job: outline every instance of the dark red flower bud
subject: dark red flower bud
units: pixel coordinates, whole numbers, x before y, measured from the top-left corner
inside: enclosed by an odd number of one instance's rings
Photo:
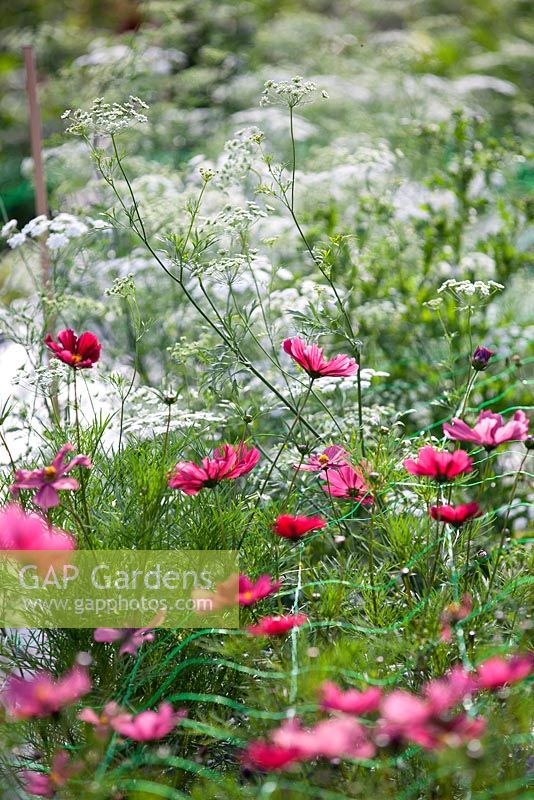
[[[484,371],[488,366],[489,360],[494,354],[494,352],[483,346],[478,346],[475,350],[472,357],[471,362],[472,367],[477,371]]]

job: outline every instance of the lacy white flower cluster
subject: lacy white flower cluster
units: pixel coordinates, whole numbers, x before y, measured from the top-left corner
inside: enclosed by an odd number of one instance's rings
[[[88,218],[82,220],[75,216],[67,213],[61,213],[50,220],[46,215],[40,215],[31,220],[19,231],[17,219],[13,219],[6,223],[0,231],[0,237],[4,238],[10,248],[14,249],[26,243],[28,239],[37,239],[47,232],[46,244],[48,249],[54,252],[66,245],[72,240],[80,237],[92,230],[108,227],[103,220]]]
[[[124,429],[125,433],[132,434],[140,438],[150,438],[154,435],[160,435],[166,431],[168,418],[168,408],[150,387],[143,386],[136,389],[131,393],[126,404],[125,410]],[[183,400],[179,396],[176,403],[172,408],[170,430],[193,429],[201,429],[206,430],[225,421],[223,416],[214,413],[205,411],[195,411],[183,407]]]
[[[263,92],[260,100],[261,105],[276,104],[286,105],[291,108],[314,101],[318,91],[317,85],[312,81],[306,81],[300,76],[296,76],[289,80],[277,81],[270,80],[265,83]],[[328,94],[323,90],[320,95],[327,100]]]
[[[343,392],[355,391],[357,387],[358,376],[357,375],[346,377],[325,377],[315,383],[314,390],[324,394],[331,394],[337,389]],[[362,389],[366,390],[370,387],[373,379],[385,377],[389,377],[390,373],[383,371],[379,371],[369,368],[360,369],[360,381]]]
[[[451,279],[444,282],[438,289],[438,295],[447,291],[460,298],[471,297],[481,297],[479,298],[489,297],[495,293],[504,290],[505,286],[492,280],[486,282],[480,281],[474,281],[464,280],[460,281]]]
[[[259,219],[267,217],[267,211],[252,201],[247,201],[246,207],[228,205],[216,216],[215,222],[226,228],[228,227],[242,231],[247,229]]]
[[[27,390],[35,390],[39,395],[48,397],[52,389],[57,390],[58,386],[62,386],[66,384],[70,375],[70,366],[53,357],[48,364],[35,367],[31,364],[27,364],[19,369],[12,378],[11,382],[13,386],[19,386]]]
[[[269,299],[269,307],[274,317],[278,320],[289,320],[293,315],[308,314],[310,306],[322,311],[328,309],[331,313],[337,306],[335,294],[332,288],[316,282],[309,278],[305,278],[298,281],[298,287],[292,286],[271,292]],[[285,280],[293,277],[289,271],[282,268],[277,270],[276,276]]]
[[[128,275],[115,278],[112,286],[105,289],[104,294],[108,296],[118,296],[126,298],[134,294],[136,290],[133,273],[129,273]]]
[[[257,153],[257,146],[264,136],[257,127],[249,127],[237,131],[232,139],[228,140],[224,146],[224,151],[218,163],[215,178],[215,182],[218,187],[223,189],[232,184],[240,184],[252,167]]]
[[[112,135],[138,124],[144,124],[148,122],[147,116],[143,112],[150,107],[138,97],[130,96],[128,101],[112,104],[105,102],[104,98],[96,98],[89,111],[78,109],[74,110],[68,109],[62,115],[62,119],[68,119],[71,123],[67,129],[68,133],[84,136],[93,133]]]

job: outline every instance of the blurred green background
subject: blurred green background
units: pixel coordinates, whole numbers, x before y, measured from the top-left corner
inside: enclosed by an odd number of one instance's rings
[[[39,2],[21,0],[2,15],[2,45],[0,55],[1,126],[0,191],[4,218],[16,217],[22,224],[33,215],[32,177],[20,169],[29,152],[21,45],[31,42],[36,48],[45,141],[50,147],[62,143],[60,114],[68,106],[82,106],[99,93],[112,100],[134,92],[165,109],[199,110],[199,134],[208,140],[229,115],[249,106],[253,95],[247,88],[247,77],[257,74],[260,82],[271,74],[328,73],[351,77],[357,85],[359,69],[373,64],[379,80],[387,81],[397,74],[432,75],[447,79],[468,74],[484,75],[511,82],[518,88],[512,104],[504,90],[490,98],[492,122],[498,134],[505,126],[519,129],[531,120],[534,21],[528,0],[264,0],[230,2],[211,0],[159,0],[148,2],[129,0],[43,0]],[[126,45],[131,54],[141,47],[173,49],[180,55],[158,72],[158,49],[151,54],[152,66],[144,72],[127,55],[105,63],[79,64],[88,53]],[[150,159],[176,165],[198,150],[198,140],[180,130],[172,142],[165,135],[152,137]],[[49,190],[54,194],[54,174],[48,174]],[[357,121],[360,127],[370,124],[365,118]]]

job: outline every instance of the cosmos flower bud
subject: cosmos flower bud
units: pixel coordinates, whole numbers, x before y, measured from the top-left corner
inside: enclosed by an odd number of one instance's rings
[[[483,371],[487,369],[490,358],[494,355],[494,352],[483,346],[478,346],[475,350],[472,356],[471,360],[471,364],[473,368],[477,371]]]

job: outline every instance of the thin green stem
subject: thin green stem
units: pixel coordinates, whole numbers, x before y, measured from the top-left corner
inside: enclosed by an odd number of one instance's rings
[[[162,462],[163,468],[165,471],[165,464],[168,446],[170,428],[172,413],[172,404],[168,402],[168,411],[167,415],[166,426],[163,440],[162,457]]]
[[[378,618],[377,601],[376,597],[375,586],[374,549],[374,538],[375,534],[374,521],[374,514],[372,514],[370,519],[369,540],[369,572],[374,618],[375,622]]]
[[[290,133],[292,152],[292,166],[291,189],[291,207],[294,208],[295,179],[296,165],[296,146],[294,134],[293,113],[293,106],[290,106],[289,109],[290,129]]]
[[[466,385],[466,389],[462,400],[454,416],[461,418],[465,411],[467,406],[468,401],[476,380],[478,375],[478,371],[472,369]]]
[[[82,450],[81,443],[81,430],[79,412],[79,403],[77,385],[77,376],[76,369],[74,369],[73,381],[74,397],[75,425],[76,430],[77,450],[78,454],[81,454]],[[82,500],[83,513],[85,518],[86,534],[85,533],[86,539],[90,542],[91,523],[86,494],[85,479],[85,474],[82,469],[80,477],[80,492]]]
[[[434,547],[432,567],[428,583],[428,598],[430,596],[436,573],[440,553],[441,549],[440,545],[441,541],[440,532],[440,523],[438,518],[436,521],[435,545]],[[439,507],[441,499],[441,486],[438,485],[436,502],[436,506]]]
[[[299,673],[298,656],[298,641],[299,627],[294,627],[291,632],[291,661],[292,659],[290,686],[289,699],[290,706],[294,705],[296,700],[298,689],[298,677]],[[302,583],[303,542],[300,542],[298,548],[299,561],[298,566],[297,584],[295,590],[294,600],[292,608],[292,614],[298,613],[299,603],[299,599]]]
[[[258,495],[261,497],[274,470],[282,453],[286,446],[295,428],[299,422],[303,411],[311,393],[314,381],[314,377],[311,377],[307,390],[302,401],[299,405],[293,421],[275,457],[272,462],[269,470],[263,482]]]
[[[272,170],[268,161],[266,161],[268,169],[280,191],[279,199],[289,212],[301,239],[312,260],[332,289],[339,309],[345,321],[347,336],[350,340],[351,346],[355,348],[358,364],[361,360],[361,349],[357,344],[355,333],[347,310],[341,299],[337,288],[328,271],[323,266],[320,260],[314,252],[304,232],[296,215],[294,204],[294,197],[296,162],[296,149],[293,126],[293,111],[290,106],[290,132],[292,147],[292,166],[291,193],[289,200],[286,190]],[[357,382],[358,390],[358,413],[362,456],[365,456],[365,447],[363,429],[362,398],[361,389],[361,377],[358,370]]]
[[[460,604],[460,597],[458,581],[458,574],[455,563],[454,555],[454,551],[451,532],[446,525],[445,537],[446,537],[448,556],[448,563],[451,573],[451,582],[453,599],[458,607]],[[462,626],[454,625],[454,629],[458,644],[460,656],[464,667],[467,671],[471,670],[472,666],[469,660]]]

